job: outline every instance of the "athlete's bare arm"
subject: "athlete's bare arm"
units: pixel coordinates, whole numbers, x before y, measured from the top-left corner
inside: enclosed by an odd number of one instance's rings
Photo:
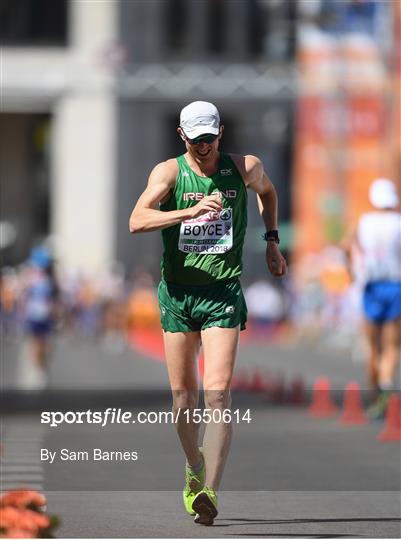
[[[234,161],[242,175],[246,186],[257,194],[257,198],[259,210],[267,231],[278,228],[278,204],[276,191],[271,181],[264,170],[263,164],[258,157],[251,155],[242,156],[232,155]],[[269,270],[274,276],[279,277],[284,275],[287,271],[287,267],[286,262],[275,242],[268,241],[266,248],[266,259]]]
[[[150,174],[147,187],[138,200],[131,214],[129,221],[129,229],[131,233],[148,232],[167,228],[180,223],[185,220],[195,218],[208,212],[218,210],[222,207],[218,196],[214,195],[205,197],[198,203],[190,208],[165,212],[158,209],[158,204],[168,200],[171,191],[173,190],[178,172],[178,168],[175,158],[170,160],[157,164]]]
[[[353,262],[353,255],[355,255],[355,250],[359,251],[361,249],[358,240],[357,228],[358,229],[357,225],[352,226],[343,239],[340,243],[339,247],[344,251],[346,263],[346,268],[351,279],[351,281],[355,279],[354,273]]]

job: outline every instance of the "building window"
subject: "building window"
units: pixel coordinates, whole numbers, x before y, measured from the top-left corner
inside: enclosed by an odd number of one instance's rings
[[[188,5],[187,0],[168,0],[163,4],[165,11],[166,33],[167,47],[169,50],[176,51],[182,50],[185,46],[187,25],[188,13]]]
[[[224,51],[225,43],[225,33],[226,29],[225,18],[225,4],[224,0],[208,0],[207,7],[207,18],[208,40],[208,49],[211,54],[219,54]]]
[[[15,46],[65,46],[67,43],[67,22],[68,0],[0,0],[0,41],[2,45]]]
[[[209,60],[245,62],[250,61],[288,61],[293,59],[295,48],[296,2],[292,0],[160,0],[164,9],[165,52],[167,57],[198,62]]]
[[[251,57],[258,58],[266,58],[273,61],[287,61],[293,59],[295,52],[295,41],[296,1],[276,0],[269,2],[262,0],[248,0],[247,4],[248,18],[248,49]]]

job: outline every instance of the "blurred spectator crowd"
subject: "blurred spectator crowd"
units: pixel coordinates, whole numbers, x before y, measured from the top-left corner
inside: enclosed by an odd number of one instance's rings
[[[32,296],[38,296],[36,290],[42,274],[50,267],[50,263],[35,261],[32,256],[27,262],[17,267],[5,267],[1,270],[0,293],[0,313],[3,332],[9,336],[20,330],[27,330],[27,323],[33,318],[39,320],[51,319],[52,330],[73,333],[86,338],[103,338],[108,346],[117,348],[121,345],[120,340],[125,331],[131,328],[157,327],[159,316],[155,285],[151,275],[143,271],[129,279],[125,279],[123,269],[116,263],[110,270],[96,276],[88,276],[82,272],[65,269],[52,273],[53,286],[51,314],[47,312],[42,298],[42,307],[36,301],[37,313],[32,313]]]
[[[148,271],[140,271],[126,278],[123,266],[116,263],[107,271],[95,276],[67,269],[53,270],[53,262],[45,257],[40,261],[40,248],[36,248],[28,261],[17,267],[5,267],[1,270],[0,293],[0,314],[3,333],[9,337],[21,331],[35,331],[38,320],[49,320],[49,333],[60,331],[77,335],[84,338],[102,339],[106,347],[117,352],[124,347],[126,333],[133,330],[150,329],[159,329],[159,313],[156,282]],[[313,343],[319,340],[335,345],[350,345],[358,333],[360,321],[360,300],[362,286],[350,277],[344,253],[339,246],[326,246],[320,253],[310,254],[293,264],[287,277],[279,282],[268,279],[267,273],[252,283],[244,285],[249,314],[248,334],[252,339],[269,341],[297,339]],[[45,308],[47,294],[52,306]],[[51,281],[46,292],[46,279]],[[46,269],[47,278],[40,277]],[[32,330],[32,319],[36,321]]]

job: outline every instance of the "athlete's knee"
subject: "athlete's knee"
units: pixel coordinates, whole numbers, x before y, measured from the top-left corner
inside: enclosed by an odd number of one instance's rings
[[[226,409],[231,407],[231,395],[229,389],[225,389],[223,390],[205,390],[204,395],[205,407],[212,409]]]
[[[191,410],[197,407],[198,401],[198,392],[190,390],[173,390],[173,412],[176,413],[180,410]]]

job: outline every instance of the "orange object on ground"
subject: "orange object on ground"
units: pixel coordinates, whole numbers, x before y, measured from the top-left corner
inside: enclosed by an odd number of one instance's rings
[[[401,399],[399,395],[394,393],[390,396],[387,407],[385,425],[382,431],[377,437],[378,441],[386,442],[401,441]]]
[[[261,373],[258,369],[256,369],[253,374],[250,384],[250,390],[253,392],[263,392],[266,390],[266,386],[264,382],[263,377]]]
[[[306,400],[305,386],[304,381],[302,377],[298,377],[292,381],[289,391],[288,400],[289,404],[300,406],[305,404]]]
[[[328,378],[324,377],[316,378],[313,388],[312,402],[309,408],[309,415],[319,418],[327,417],[331,416],[337,412],[337,406],[333,402],[331,398],[330,391],[330,382]]]
[[[344,399],[343,410],[342,414],[340,418],[340,423],[347,425],[358,425],[365,424],[367,421],[362,405],[360,389],[358,383],[352,381],[348,383],[345,389]]]
[[[247,391],[249,388],[249,384],[247,374],[245,370],[240,370],[236,373],[235,373],[232,379],[231,388],[232,390],[241,391]]]

